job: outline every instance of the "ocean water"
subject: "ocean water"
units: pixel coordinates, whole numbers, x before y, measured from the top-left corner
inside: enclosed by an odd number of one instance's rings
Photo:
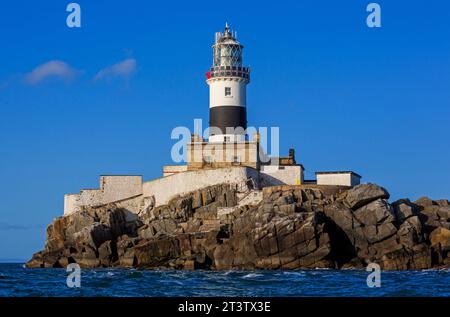
[[[159,296],[274,296],[416,296],[450,296],[450,270],[435,270],[392,272],[381,272],[381,288],[368,288],[366,281],[369,273],[363,270],[321,270],[271,271],[226,271],[222,272],[204,271],[147,270],[125,269],[82,269],[81,274],[81,288],[69,288],[66,283],[68,274],[65,269],[32,269],[24,268],[23,264],[0,264],[0,296],[112,296],[128,297]]]

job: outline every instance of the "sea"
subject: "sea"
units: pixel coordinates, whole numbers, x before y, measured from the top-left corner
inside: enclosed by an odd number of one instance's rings
[[[81,269],[79,280],[64,269],[35,269],[25,268],[23,263],[0,263],[0,297],[72,297],[76,296],[87,297],[153,297],[157,296],[184,297],[234,296],[245,297],[300,297],[305,296],[324,297],[372,297],[387,296],[391,297],[416,296],[450,296],[450,270],[396,271],[381,271],[378,280],[364,270],[337,270],[319,269],[284,271],[241,271],[237,270],[227,271],[197,271],[120,269],[116,268],[94,269]],[[380,287],[369,287],[367,282],[369,277],[370,285]],[[377,285],[374,281],[379,281]]]

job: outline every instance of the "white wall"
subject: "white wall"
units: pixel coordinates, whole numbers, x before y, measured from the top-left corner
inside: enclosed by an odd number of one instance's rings
[[[103,194],[100,190],[96,189],[84,189],[80,191],[80,201],[79,199],[80,205],[86,206],[84,205],[94,206],[102,204],[103,200],[102,199]]]
[[[317,180],[317,184],[320,185],[332,185],[353,186],[359,184],[359,179],[356,175],[349,173],[331,173],[329,174],[316,174]]]
[[[208,83],[210,86],[210,107],[221,106],[237,106],[246,107],[246,83],[236,79],[224,79],[217,79],[209,80]],[[231,96],[225,96],[225,87],[231,87]]]
[[[302,169],[300,165],[285,166],[271,165],[261,165],[261,173],[262,173],[276,179],[282,183],[288,185],[300,185],[303,181],[303,173]]]
[[[100,176],[100,189],[103,193],[101,199],[102,203],[104,204],[142,194],[142,176],[118,176],[115,175],[111,176]]]
[[[237,184],[244,184],[247,179],[251,177],[258,183],[258,171],[247,167],[233,167],[229,168],[210,169],[190,171],[172,175],[143,183],[143,193],[144,197],[151,196],[155,196],[155,206],[166,204],[173,197],[184,194],[209,186],[215,185],[220,183]]]
[[[165,177],[174,174],[187,171],[187,165],[165,165],[167,166],[163,166],[163,176]]]
[[[80,194],[69,194],[64,196],[64,215],[69,214],[80,210],[81,206],[98,206],[131,198],[142,194],[142,176],[100,176],[100,189],[85,189],[80,191]]]
[[[81,195],[79,194],[68,194],[64,195],[64,215],[69,214],[74,212],[79,211],[80,207],[80,201]]]

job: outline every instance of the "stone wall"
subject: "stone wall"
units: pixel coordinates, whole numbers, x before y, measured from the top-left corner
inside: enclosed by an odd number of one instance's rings
[[[246,142],[224,143],[193,142],[188,144],[187,149],[188,170],[195,170],[209,168],[221,168],[235,166],[246,166],[258,169],[259,167],[258,150],[258,142],[247,141]],[[233,157],[237,157],[240,162],[234,162]]]
[[[142,176],[100,176],[100,189],[82,189],[79,194],[67,194],[64,198],[64,214],[67,215],[79,211],[84,206],[99,206],[118,201],[126,200],[137,196],[142,195]]]
[[[175,196],[183,194],[220,183],[244,185],[249,178],[254,179],[256,186],[259,186],[259,172],[253,168],[245,167],[228,167],[230,168],[208,169],[184,172],[153,180],[148,182],[144,182],[143,187],[143,197],[149,197],[153,195],[155,206],[166,204],[169,200]]]
[[[174,174],[181,173],[187,171],[187,165],[165,165],[167,166],[163,166],[163,177],[169,176]]]

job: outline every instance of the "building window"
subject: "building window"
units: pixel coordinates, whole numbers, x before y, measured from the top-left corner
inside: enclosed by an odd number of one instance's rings
[[[231,141],[231,137],[229,136],[225,136],[224,138],[224,142],[230,142]]]
[[[233,156],[232,159],[232,163],[235,164],[240,164],[241,162],[240,156]]]
[[[231,87],[225,87],[225,96],[231,96]]]

